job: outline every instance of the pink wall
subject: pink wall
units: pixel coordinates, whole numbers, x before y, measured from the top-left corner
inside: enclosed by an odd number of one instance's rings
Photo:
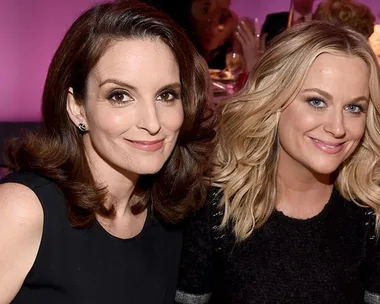
[[[0,7],[0,110],[0,121],[39,121],[40,115],[41,95],[48,66],[54,52],[68,27],[81,12],[95,3],[103,1],[99,0],[1,0]],[[288,10],[289,0],[232,0],[232,7],[240,16],[258,17],[262,23],[267,13]],[[378,22],[380,22],[380,0],[365,0],[364,2],[371,7],[378,16]]]
[[[0,7],[0,112],[0,121],[39,121],[40,115],[41,95],[48,67],[51,59],[66,30],[81,12],[93,4],[100,1],[91,0],[1,0]]]

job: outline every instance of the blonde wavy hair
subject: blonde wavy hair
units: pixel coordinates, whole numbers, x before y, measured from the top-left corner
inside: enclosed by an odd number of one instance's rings
[[[315,13],[314,18],[318,20],[328,21],[335,24],[341,25],[348,26],[362,34],[367,38],[369,38],[373,32],[376,18],[369,7],[362,3],[357,2],[352,0],[325,0],[320,3],[317,8]]]
[[[254,230],[263,226],[274,210],[278,201],[278,184],[277,179],[278,151],[277,128],[281,113],[292,101],[298,93],[311,66],[317,57],[325,53],[360,57],[367,64],[370,74],[370,103],[367,116],[365,133],[361,143],[355,151],[340,167],[337,173],[336,187],[345,198],[363,206],[371,207],[376,213],[376,230],[379,232],[380,199],[380,71],[374,53],[364,37],[351,29],[338,27],[324,22],[313,21],[294,26],[275,38],[254,68],[246,85],[240,92],[227,101],[221,111],[220,121],[217,128],[218,144],[213,176],[214,184],[223,190],[224,196],[219,205],[225,210],[221,228],[231,224],[235,235],[239,241],[246,239]]]

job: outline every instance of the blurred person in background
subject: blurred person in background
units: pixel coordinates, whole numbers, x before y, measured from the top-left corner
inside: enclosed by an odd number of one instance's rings
[[[168,0],[141,0],[141,2],[147,3],[155,8],[160,10],[165,13],[171,18],[185,31],[189,38],[199,51],[201,51],[201,44],[200,37],[196,33],[194,27],[194,23],[192,17],[193,4],[194,0],[182,0],[178,1]],[[209,6],[206,2],[200,6],[202,14],[207,21],[207,17]],[[121,2],[129,0],[127,0],[117,0]]]
[[[323,0],[318,6],[315,12],[314,17],[315,20],[321,20],[329,22],[334,24],[339,25],[347,26],[355,30],[363,35],[367,39],[371,36],[374,30],[374,26],[376,18],[369,7],[362,3],[360,3],[354,0]]]
[[[216,69],[222,69],[226,68],[226,54],[232,50],[241,55],[244,67],[243,70],[249,72],[252,68],[260,54],[260,42],[258,38],[258,34],[254,22],[250,18],[240,17],[230,9],[231,0],[212,0],[209,2],[214,3],[210,10],[208,17],[205,24],[203,19],[196,17],[200,15],[197,10],[193,11],[193,17],[196,31],[202,42],[203,54],[208,64],[209,68]],[[202,2],[202,0],[194,0],[193,3]]]
[[[230,9],[230,0],[183,0],[179,1],[161,0],[142,0],[145,2],[161,10],[167,14],[185,30],[191,40],[208,63],[209,68],[223,70],[226,66],[226,54],[232,49],[240,53],[244,62],[244,71],[250,71],[257,59],[260,45],[258,41],[254,24],[249,18],[239,18],[236,13]]]
[[[376,24],[374,27],[374,31],[370,37],[369,40],[369,42],[377,57],[380,65],[380,24]]]
[[[96,5],[82,14],[69,29],[54,56],[50,65],[43,93],[42,116],[42,131],[12,141],[7,154],[7,164],[13,172],[0,181],[0,303],[66,303],[94,303],[173,304],[182,242],[181,232],[177,224],[194,208],[201,205],[206,195],[207,184],[202,177],[209,167],[209,157],[213,150],[214,126],[208,109],[207,78],[207,66],[181,29],[164,14],[140,2],[126,1]]]
[[[261,33],[265,38],[265,44],[267,45],[273,38],[292,25],[300,23],[305,21],[309,21],[313,19],[313,6],[314,0],[290,0],[290,11],[284,12],[274,13],[267,15],[262,27]]]

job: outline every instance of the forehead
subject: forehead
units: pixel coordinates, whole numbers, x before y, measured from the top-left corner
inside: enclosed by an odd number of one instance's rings
[[[157,81],[159,79],[165,80],[179,77],[179,67],[171,49],[163,42],[157,38],[145,38],[141,39],[124,39],[111,42],[93,70],[90,74],[90,79],[92,75],[101,78],[107,77],[118,78],[122,80],[125,78],[137,80],[144,77],[147,82],[153,78]]]
[[[365,93],[368,94],[369,88],[369,70],[365,62],[360,58],[356,56],[351,56],[343,54],[336,54],[324,53],[317,57],[311,66],[307,74],[304,82],[301,88],[310,87],[316,87],[342,95],[346,93],[349,95],[361,94]]]

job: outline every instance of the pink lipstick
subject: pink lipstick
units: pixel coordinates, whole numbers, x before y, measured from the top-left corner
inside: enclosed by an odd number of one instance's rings
[[[140,150],[152,152],[160,150],[163,146],[164,142],[164,140],[147,141],[133,140],[127,140],[128,143],[133,147]]]
[[[323,141],[313,138],[311,138],[313,143],[315,146],[315,147],[324,152],[331,154],[336,154],[340,152],[343,149],[344,143],[332,143]]]

